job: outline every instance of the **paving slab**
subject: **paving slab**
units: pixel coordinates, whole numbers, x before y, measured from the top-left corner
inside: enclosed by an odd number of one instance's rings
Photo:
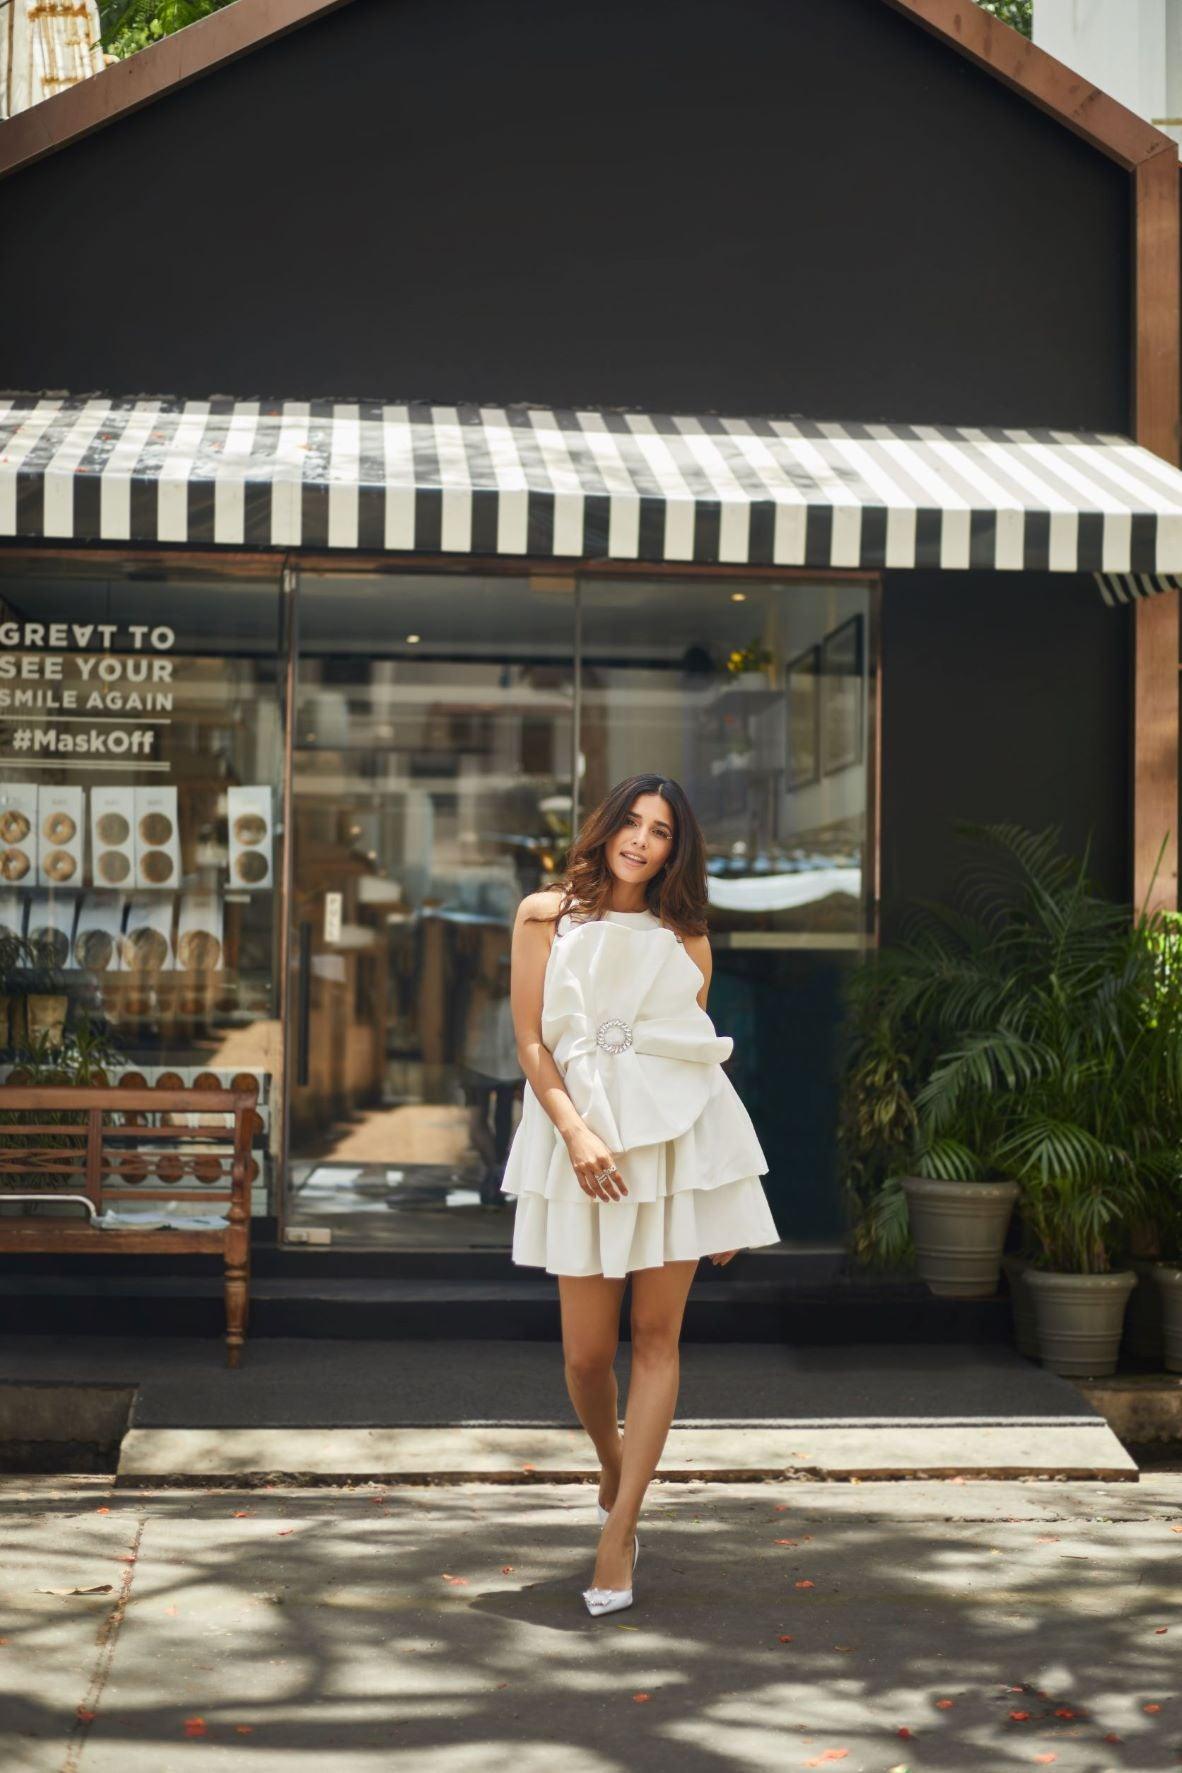
[[[1035,1483],[655,1485],[645,1503],[634,1607],[598,1620],[587,1617],[578,1592],[591,1578],[596,1531],[591,1495],[564,1485],[220,1494],[112,1491],[99,1484],[0,1483],[0,1763],[30,1773],[178,1773],[198,1766],[292,1773],[474,1773],[503,1768],[523,1773],[746,1773],[836,1765],[853,1773],[980,1773],[1052,1763],[1057,1773],[1159,1773],[1178,1767],[1182,1711],[1182,1476],[1155,1477],[1138,1486]],[[106,1588],[99,1594],[43,1594],[43,1588]]]
[[[785,1476],[863,1477],[974,1476],[1000,1479],[1024,1476],[1137,1480],[1138,1468],[1103,1420],[1072,1423],[902,1423],[673,1425],[658,1468],[665,1481],[693,1478],[722,1482]],[[352,1429],[131,1429],[122,1442],[117,1479],[120,1486],[153,1482],[266,1481],[280,1475],[287,1481],[363,1480],[456,1482],[476,1476],[508,1482],[587,1479],[598,1471],[593,1452],[583,1429],[513,1428],[465,1425],[452,1428]]]

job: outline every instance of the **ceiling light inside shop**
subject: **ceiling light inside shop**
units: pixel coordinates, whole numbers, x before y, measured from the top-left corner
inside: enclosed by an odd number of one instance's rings
[[[412,633],[405,636],[405,640],[407,644],[418,644],[422,637],[416,633]]]
[[[739,602],[746,601],[747,594],[740,591],[730,593],[731,601]]]

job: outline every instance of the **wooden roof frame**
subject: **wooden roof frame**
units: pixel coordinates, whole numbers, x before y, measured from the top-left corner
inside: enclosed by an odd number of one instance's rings
[[[1031,103],[1122,167],[1132,179],[1133,323],[1131,333],[1132,432],[1137,441],[1178,466],[1182,407],[1182,297],[1179,156],[1174,140],[970,0],[880,0]],[[349,0],[236,0],[234,4],[0,123],[1,178],[344,4]],[[1138,600],[1134,607],[1132,807],[1133,890],[1136,904],[1178,906],[1180,596],[1175,592]],[[1163,832],[1169,834],[1152,893],[1149,888]]]
[[[1067,127],[1130,174],[1135,185],[1135,323],[1133,344],[1134,432],[1137,440],[1176,465],[1179,461],[1180,356],[1179,221],[1179,168],[1177,144],[1169,137],[970,0],[880,0]],[[0,123],[0,177],[7,176],[179,87],[346,4],[350,0],[236,0],[233,4]]]

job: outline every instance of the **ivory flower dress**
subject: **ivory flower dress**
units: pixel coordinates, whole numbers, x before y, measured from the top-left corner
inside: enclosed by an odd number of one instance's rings
[[[511,1260],[557,1274],[623,1276],[632,1270],[780,1241],[760,1178],[769,1167],[747,1112],[721,1066],[734,1048],[696,1001],[703,977],[678,937],[652,913],[607,911],[601,920],[576,920],[567,912],[556,927],[544,978],[541,1033],[578,1113],[614,1155],[628,1192],[622,1199],[594,1199],[581,1189],[564,1141],[526,1081],[522,1112],[506,1163],[500,1191],[516,1198]]]

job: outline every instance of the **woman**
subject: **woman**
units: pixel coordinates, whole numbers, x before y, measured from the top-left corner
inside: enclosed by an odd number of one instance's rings
[[[592,1587],[582,1592],[588,1611],[596,1616],[631,1605],[639,1511],[672,1422],[679,1384],[679,1340],[685,1303],[701,1255],[722,1266],[741,1248],[774,1243],[780,1238],[759,1179],[769,1169],[749,1117],[721,1067],[734,1043],[717,1036],[705,1008],[710,975],[704,837],[679,784],[648,773],[623,780],[588,817],[569,852],[564,880],[524,898],[516,915],[511,948],[511,1011],[525,1086],[523,1108],[500,1187],[516,1198],[512,1260],[558,1275],[566,1380],[571,1400],[599,1455],[601,1531]],[[619,1434],[615,1358],[621,1300],[630,1275],[632,1359],[624,1438]]]

